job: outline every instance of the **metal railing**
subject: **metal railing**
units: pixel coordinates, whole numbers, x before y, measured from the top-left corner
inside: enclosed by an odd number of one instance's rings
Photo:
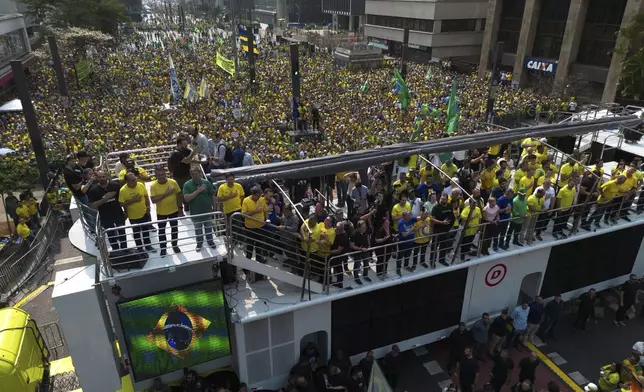
[[[9,297],[21,290],[28,281],[42,268],[46,265],[49,260],[48,253],[57,236],[59,222],[54,212],[50,210],[47,215],[42,226],[36,235],[28,250],[18,258],[8,258],[0,262],[0,296],[5,297]]]
[[[129,154],[130,158],[134,160],[139,168],[141,167],[147,170],[153,168],[157,165],[166,163],[171,153],[176,147],[175,145],[164,145],[162,146],[112,152],[108,154],[103,161],[105,166],[105,168],[112,177],[116,177],[120,173],[115,173],[115,168],[119,161],[119,155],[125,153]]]
[[[290,232],[283,227],[266,222],[260,228],[248,228],[246,222],[251,223],[254,219],[250,216],[235,212],[230,218],[229,226],[232,240],[235,245],[240,247],[246,258],[265,264],[278,267],[302,277],[303,288],[307,280],[313,280],[323,284],[325,273],[326,259],[311,251],[311,249],[317,249],[318,243],[313,246],[305,244],[302,240],[302,229],[310,233],[310,228],[298,225],[301,230],[296,233]],[[332,244],[328,244],[329,250]],[[303,226],[305,223],[300,222]]]
[[[413,271],[419,266],[426,268],[436,268],[438,263],[447,266],[468,261],[488,255],[490,247],[496,252],[508,250],[507,245],[517,248],[534,244],[544,234],[553,234],[554,239],[561,239],[578,234],[580,228],[590,231],[605,225],[615,225],[619,219],[644,219],[644,215],[631,215],[634,199],[633,194],[626,197],[618,197],[607,203],[586,202],[565,208],[553,208],[540,213],[530,213],[521,224],[515,223],[512,229],[513,219],[500,220],[496,223],[486,222],[473,226],[461,224],[458,228],[452,228],[447,232],[421,236],[411,240],[397,241],[394,236],[388,243],[372,247],[364,251],[354,251],[327,258],[324,280],[326,293],[330,292],[330,287],[338,285],[338,277],[350,271],[349,263],[359,261],[359,267],[351,269],[355,280],[362,278],[373,269],[377,270],[375,276],[382,277],[392,272],[389,264],[393,259],[396,263],[395,270],[400,273],[403,268]],[[644,210],[644,204],[636,206],[639,214]],[[431,232],[436,230],[432,223]]]
[[[174,247],[179,248],[181,255],[188,258],[188,253],[193,252],[196,260],[203,259],[214,254],[201,253],[203,248],[215,248],[220,245],[226,246],[227,225],[225,213],[219,211],[215,212],[177,217],[132,224],[105,229],[98,224],[95,230],[98,234],[97,243],[101,257],[101,269],[106,276],[114,277],[114,270],[126,270],[139,268],[147,262],[153,259],[168,257],[176,253]]]

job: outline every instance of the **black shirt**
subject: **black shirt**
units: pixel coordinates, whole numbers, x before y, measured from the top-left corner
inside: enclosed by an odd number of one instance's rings
[[[519,363],[520,372],[519,373],[519,380],[531,379],[535,379],[536,368],[539,364],[539,360],[535,360],[533,363],[529,358],[523,358]]]
[[[83,182],[83,178],[82,174],[83,170],[79,165],[74,165],[71,169],[67,167],[63,168],[63,173],[64,179],[66,183],[73,195],[78,196],[83,196],[84,194],[79,188],[78,190],[74,189],[73,185],[77,184],[81,185]]]
[[[360,233],[356,231],[353,236],[352,235],[351,241],[354,245],[355,246],[363,248],[368,248],[369,246],[368,236],[365,234]]]
[[[348,392],[364,392],[365,390],[365,383],[364,378],[358,379],[357,380],[352,377],[351,377],[348,382]]]
[[[478,361],[475,357],[469,358],[464,358],[459,361],[459,379],[461,384],[470,385],[475,382],[476,375],[479,371]]]
[[[328,379],[330,386],[337,387],[342,386],[346,387],[348,384],[348,379],[344,374],[340,373],[335,375],[330,375],[329,374]]]
[[[99,215],[103,219],[107,219],[111,220],[125,215],[124,214],[118,200],[119,196],[120,186],[116,181],[110,181],[105,189],[98,184],[92,186],[87,193],[88,198],[90,203],[101,200],[106,193],[115,192],[115,196],[107,201],[98,208]]]
[[[172,173],[173,178],[186,178],[190,177],[190,164],[183,163],[182,160],[189,156],[191,153],[191,149],[186,149],[184,150],[174,150],[170,155],[168,161],[168,165]]]
[[[553,320],[559,320],[561,313],[562,315],[563,309],[563,301],[560,301],[558,304],[554,299],[547,304],[545,309],[546,317]]]
[[[443,221],[447,220],[453,223],[455,218],[453,212],[451,204],[449,202],[442,206],[440,203],[433,207],[431,213],[432,217],[438,220]],[[434,232],[443,233],[447,232],[452,228],[452,224],[447,225],[439,224],[435,224],[433,227]]]
[[[507,328],[508,321],[503,319],[500,315],[492,323],[490,327],[490,331],[495,335],[501,337],[507,336],[509,332]]]
[[[494,359],[494,364],[493,368],[491,372],[493,378],[498,381],[506,381],[508,375],[513,368],[514,370],[514,364],[511,358],[503,359],[498,353]]]
[[[594,187],[596,181],[595,177],[592,175],[582,178],[582,179],[580,183],[580,187],[584,188],[589,194],[591,191],[595,192],[598,190]],[[580,202],[585,202],[587,197],[588,201],[592,201],[596,200],[597,196],[587,195],[580,195]]]
[[[79,166],[81,166],[82,169],[86,169],[88,168],[93,169],[95,166],[92,160],[93,159],[89,159],[85,165],[81,165],[79,163]]]
[[[623,292],[623,302],[625,306],[628,304],[632,305],[636,302],[637,294],[638,290],[641,288],[642,284],[638,281],[632,282],[629,280],[624,283],[620,288]]]
[[[597,300],[597,296],[595,296],[591,298],[589,294],[587,293],[583,293],[579,298],[580,302],[579,307],[579,311],[588,314],[592,311]]]
[[[349,242],[349,238],[346,233],[342,232],[344,233],[338,234],[337,234],[333,243],[331,247],[331,250],[335,250],[340,248],[341,247],[343,248],[342,253],[336,254],[338,255],[342,255],[350,252]],[[344,258],[338,258],[338,261],[342,259]]]

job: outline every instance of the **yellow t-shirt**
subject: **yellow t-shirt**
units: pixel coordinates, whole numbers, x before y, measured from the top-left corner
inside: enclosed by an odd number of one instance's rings
[[[30,217],[29,208],[27,204],[25,203],[21,204],[16,208],[16,215],[19,217],[29,219]]]
[[[445,163],[443,163],[440,169],[448,175],[450,179],[451,178],[454,177],[458,170],[458,167],[454,164],[453,163],[450,165],[449,166]]]
[[[235,192],[237,193],[237,196],[222,202],[223,208],[223,212],[226,214],[237,211],[240,211],[242,206],[242,201],[245,195],[243,187],[238,183],[234,183],[232,187],[231,187],[226,184],[222,184],[218,189],[217,193],[217,197],[220,198],[226,197],[230,195]]]
[[[560,201],[560,208],[564,211],[568,210],[569,207],[573,205],[576,192],[576,188],[568,188],[568,186],[564,186],[566,187],[561,187],[557,195],[557,196]]]
[[[617,197],[620,191],[620,185],[617,184],[616,180],[610,180],[600,186],[600,188],[602,191],[597,200],[598,203],[603,204],[609,203],[613,198]]]
[[[241,209],[241,213],[256,219],[251,219],[245,216],[245,227],[253,229],[263,227],[265,223],[265,214],[268,210],[267,206],[264,199],[260,197],[257,201],[251,200],[253,199],[249,196],[243,199]],[[259,212],[252,212],[260,207],[262,207]]]
[[[420,180],[420,181],[427,182],[428,177],[432,174],[432,172],[431,174],[432,169],[427,169],[427,167],[422,167],[419,172]]]
[[[146,199],[148,195],[148,191],[143,183],[137,182],[135,187],[131,188],[127,185],[122,186],[119,192],[119,202],[123,203],[128,201],[135,197],[140,197],[139,200],[125,207],[126,216],[130,219],[140,219],[146,214],[147,210]]]
[[[545,179],[549,179],[550,180],[552,185],[554,186],[556,184],[556,180],[554,176],[548,177],[544,175],[544,176],[539,177],[537,180],[537,185],[540,186],[544,184]]]
[[[510,181],[512,175],[510,170],[506,168],[507,169],[504,169],[502,177],[507,181]]]
[[[460,215],[460,217],[464,224],[467,222],[467,227],[465,231],[465,235],[468,236],[475,235],[478,229],[482,215],[479,207],[475,207],[471,214],[470,218],[468,223],[467,219],[470,214],[471,207],[468,204],[463,210]]]
[[[423,222],[419,219],[414,223],[413,228],[415,235],[415,243],[420,244],[427,244],[430,240],[429,236],[431,233],[431,218],[427,217],[425,220],[425,227],[421,229]]]
[[[524,176],[519,182],[520,187],[525,187],[526,189],[526,194],[530,194],[533,192],[534,188],[535,180],[534,176],[530,178],[526,176]]]
[[[334,227],[326,228],[326,227],[323,221],[317,225],[319,228],[319,243],[318,247],[317,254],[323,257],[329,256],[331,246],[332,246],[336,236],[336,232]]]
[[[619,186],[619,190],[623,192],[625,192],[636,189],[637,187],[637,180],[635,176],[636,175],[627,176],[624,172],[623,174],[626,178],[625,182]]]
[[[120,182],[124,182],[125,180],[125,175],[126,175],[128,171],[127,169],[123,169],[119,174],[119,180]],[[142,168],[138,167],[137,168],[141,176],[145,177],[149,177],[148,173]],[[137,177],[137,181],[143,183],[144,183],[144,181]]]
[[[488,148],[488,154],[497,156],[498,155],[499,155],[501,149],[501,145],[497,144],[498,145],[493,145]]]
[[[24,223],[19,223],[16,228],[18,234],[21,238],[25,239],[30,235],[31,231],[28,226]]]
[[[31,199],[27,201],[26,202],[28,209],[30,215],[36,215],[38,212],[37,202],[35,200]]]
[[[496,177],[494,171],[492,170],[485,170],[480,174],[481,188],[487,190],[491,189],[494,185],[494,181]]]
[[[536,159],[536,161],[540,166],[544,160],[547,159],[547,154],[545,150],[544,151],[543,153],[539,153],[538,151],[535,151]]]
[[[460,212],[462,208],[460,205],[459,207],[455,208],[453,207],[452,209],[453,215],[455,218],[452,228],[458,228],[460,224]]]
[[[315,225],[314,227],[310,228],[311,232],[307,231],[308,222],[308,218],[302,225],[300,229],[300,233],[302,237],[301,248],[305,251],[310,250],[310,253],[314,253],[318,251],[319,247],[318,242],[320,238],[321,233],[319,224]],[[308,239],[310,239],[310,244],[308,240]]]
[[[170,215],[178,212],[177,195],[181,193],[181,191],[176,181],[173,179],[168,178],[166,184],[159,184],[157,180],[152,182],[150,188],[150,195],[153,197],[163,195],[170,186],[173,190],[173,193],[156,203],[156,211],[157,215]]]
[[[561,166],[559,173],[560,177],[560,179],[565,181],[570,178],[571,175],[574,169],[574,165],[568,164],[570,163],[565,163],[565,164]]]
[[[522,169],[520,168],[515,171],[514,176],[513,186],[513,190],[516,194],[520,186],[520,181],[526,174],[526,172]]]
[[[543,209],[545,201],[545,197],[538,198],[535,194],[531,195],[527,198],[528,210],[528,214],[530,215],[534,215],[539,213]],[[532,210],[537,210],[533,212]]]
[[[336,173],[335,177],[335,181],[337,182],[341,182],[345,179],[343,178],[350,172],[338,172],[340,173]]]
[[[643,175],[642,171],[636,170],[633,175],[637,180],[638,182],[643,180],[644,176],[644,173]]]
[[[401,206],[400,203],[396,203],[392,208],[392,218],[395,217],[402,217],[403,210],[404,211],[412,212],[411,211],[411,204],[407,201],[404,206]],[[397,225],[395,221],[393,227],[395,232],[397,232]]]

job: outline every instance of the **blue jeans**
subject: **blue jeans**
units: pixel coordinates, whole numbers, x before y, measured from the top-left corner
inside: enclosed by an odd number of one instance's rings
[[[74,196],[78,204],[79,203],[80,203],[84,205],[89,205],[89,203],[88,196],[85,194],[81,196]]]
[[[212,232],[213,233],[212,219],[214,218],[211,216],[200,216],[191,218],[195,229],[196,239],[196,246],[201,247],[203,243],[203,233],[205,229],[206,240],[210,246],[214,244]]]

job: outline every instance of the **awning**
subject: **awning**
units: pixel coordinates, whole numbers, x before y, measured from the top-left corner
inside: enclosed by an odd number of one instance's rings
[[[380,43],[374,42],[369,42],[368,45],[371,46],[381,49],[386,50],[388,50],[388,46]]]
[[[14,99],[0,106],[0,113],[11,112],[22,112],[22,109],[23,110],[21,101],[18,99]]]

